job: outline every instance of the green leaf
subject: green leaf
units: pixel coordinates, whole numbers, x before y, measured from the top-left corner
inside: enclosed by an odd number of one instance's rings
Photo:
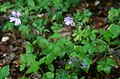
[[[100,34],[103,35],[105,34],[105,30],[104,29],[100,29]]]
[[[27,63],[27,55],[26,54],[22,54],[21,56],[20,54],[20,61],[22,64],[25,63],[23,64]]]
[[[48,79],[53,78],[54,78],[54,73],[52,72],[46,72],[45,74]]]
[[[97,65],[97,71],[99,72],[103,70],[102,67],[102,65]]]
[[[46,62],[44,63],[48,64],[52,63],[52,62],[55,57],[56,56],[52,53],[50,54],[48,54],[47,57]]]
[[[24,69],[26,66],[26,64],[22,64],[20,67],[20,71],[24,70]]]
[[[97,63],[98,63],[97,68],[98,72],[103,71],[107,74],[109,74],[111,70],[111,65],[113,64],[114,66],[114,64],[113,60],[112,60],[108,58],[106,61],[99,60]],[[110,62],[111,60],[111,64]]]
[[[36,59],[36,55],[30,54],[25,55],[27,56],[27,63],[30,64],[30,63],[35,61]]]
[[[65,66],[66,71],[67,70],[71,68],[72,68],[72,64],[69,64],[70,59]]]
[[[96,45],[98,45],[96,47],[99,53],[100,52],[101,53],[107,49],[107,45],[106,42],[105,42],[102,40],[98,39],[98,41],[96,41]]]
[[[29,26],[26,26],[21,24],[18,28],[18,29],[21,33],[23,37],[26,37],[27,34],[29,34],[30,30]]]
[[[104,35],[104,39],[108,42],[110,42],[110,38],[114,37],[113,36],[113,33],[111,31],[107,30]]]
[[[46,60],[46,57],[44,57],[39,60],[39,65],[43,64]]]
[[[38,37],[37,37],[36,41],[33,42],[39,46],[39,48],[47,48],[47,46],[49,43],[44,37],[40,36]]]
[[[108,17],[110,20],[114,20],[117,16],[118,18],[120,13],[119,10],[120,9],[111,8],[108,13]]]
[[[84,44],[84,48],[88,51],[90,55],[94,55],[92,54],[98,50],[95,48],[96,46],[95,42],[88,43],[90,42],[86,40],[84,40],[83,39],[82,44]]]
[[[115,66],[116,64],[116,62],[111,58],[107,58],[106,64],[110,66]]]
[[[51,53],[47,55],[46,64],[49,64],[55,59],[59,56],[61,55],[61,51],[60,53],[61,50],[59,46],[55,45],[54,46],[54,47]]]
[[[94,41],[96,38],[96,34],[94,33],[99,32],[97,30],[93,30],[90,34],[90,36],[89,36],[92,41]]]
[[[34,49],[31,43],[27,41],[26,44],[26,53],[31,53],[35,50]]]
[[[48,69],[53,72],[54,71],[54,67],[53,64],[49,64],[51,65],[48,65]]]
[[[113,38],[115,38],[119,36],[120,34],[120,26],[119,26],[115,24],[111,24],[108,30],[112,33],[113,33],[112,39]]]
[[[105,73],[108,74],[110,73],[111,69],[111,67],[109,66],[105,66],[104,69]]]
[[[36,73],[38,71],[39,67],[39,62],[35,61],[30,64],[30,68],[28,69],[26,73],[32,73],[32,72]]]
[[[0,79],[2,79],[7,76],[9,75],[10,68],[8,64],[7,66],[5,66],[2,68],[0,68]]]
[[[34,61],[35,61],[36,57],[36,55],[30,54],[22,54],[20,58],[20,62],[23,64],[29,64]]]

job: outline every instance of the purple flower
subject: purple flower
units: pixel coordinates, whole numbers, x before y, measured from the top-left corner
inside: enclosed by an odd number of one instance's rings
[[[86,68],[86,64],[82,63],[82,65],[85,69]]]
[[[64,21],[66,25],[68,25],[73,26],[73,22],[74,24],[73,19],[74,18],[72,18],[68,16],[64,18]]]
[[[10,22],[15,22],[15,26],[19,26],[17,25],[21,24],[21,20],[18,18],[21,16],[20,12],[16,11],[18,12],[15,11],[12,11],[12,13],[13,17],[8,18],[10,19]]]
[[[72,60],[71,60],[67,63],[72,64]]]
[[[85,69],[86,67],[86,65],[83,59],[82,61],[82,65]]]
[[[113,53],[117,51],[112,49],[111,52]]]

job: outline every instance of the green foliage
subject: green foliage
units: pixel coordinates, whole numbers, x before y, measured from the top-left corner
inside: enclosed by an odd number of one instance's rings
[[[111,24],[109,28],[107,29],[113,34],[112,38],[115,38],[119,36],[120,34],[120,26],[115,24]]]
[[[108,13],[108,17],[112,23],[119,23],[120,25],[120,9],[118,8],[119,9],[111,8]]]
[[[35,50],[34,49],[31,43],[30,42],[26,42],[26,53],[31,53]]]
[[[19,32],[21,32],[21,34],[23,37],[27,37],[25,36],[28,35],[30,31],[30,30],[29,26],[21,25],[19,26],[21,27],[18,27]]]
[[[87,8],[86,10],[82,11],[84,12],[76,11],[76,13],[74,13],[75,22],[79,25],[77,26],[82,26],[84,24],[89,21],[90,17],[92,14]]]
[[[56,75],[55,79],[70,79],[70,74],[69,76],[68,72],[63,69],[59,69],[59,70],[56,74]]]
[[[8,30],[12,31],[14,28],[14,24],[9,22],[5,22],[7,23],[2,27],[4,31],[5,30]]]
[[[33,9],[35,6],[34,0],[27,0],[28,6],[32,7]]]
[[[76,36],[74,40],[75,41],[88,40],[94,41],[96,38],[96,34],[94,34],[98,31],[96,30],[92,30],[91,31],[90,26],[88,26],[83,30],[78,30],[74,32],[73,36]]]
[[[32,22],[32,26],[36,29],[41,33],[44,31],[45,27],[46,21],[42,19],[37,19],[39,20],[34,20],[36,21],[32,20],[30,20],[35,22]],[[31,19],[33,19],[32,17]]]
[[[4,12],[14,6],[9,3],[11,2],[7,2],[3,4],[0,3],[0,12]]]
[[[110,38],[111,39],[118,37],[120,35],[120,31],[118,30],[120,30],[120,26],[119,26],[115,24],[111,24],[109,28],[108,28],[105,32],[102,28],[100,32],[101,34],[102,36],[103,34],[104,39],[108,42],[110,42]]]
[[[116,65],[116,62],[114,60],[110,58],[107,58],[107,60],[105,60],[105,61],[104,60],[100,60],[97,62],[99,64],[97,65],[97,69],[99,73],[100,71],[104,71],[106,74],[109,74],[111,70],[111,67],[112,67]],[[103,61],[104,61],[104,62]]]
[[[51,65],[48,65],[48,69],[53,72],[54,71],[54,67],[53,64],[49,64]]]
[[[8,76],[9,74],[10,68],[8,64],[7,66],[5,66],[1,68],[0,69],[0,79],[2,79]]]
[[[42,79],[53,79],[54,77],[54,73],[52,72],[47,72],[43,75]]]
[[[22,23],[18,26],[15,26],[14,23],[8,21],[10,20],[5,21],[2,25],[1,29],[6,31],[11,30],[9,31],[14,31],[14,29],[19,30],[17,31],[21,33],[22,40],[24,37],[24,41],[28,40],[27,41],[25,47],[26,51],[21,54],[20,59],[20,71],[22,71],[26,70],[25,74],[24,75],[21,79],[29,79],[25,77],[27,73],[28,74],[42,72],[42,79],[79,79],[78,75],[81,75],[81,79],[85,79],[85,77],[80,73],[88,73],[89,69],[94,65],[97,65],[97,71],[99,72],[104,71],[108,75],[111,71],[112,67],[116,67],[116,61],[106,55],[114,55],[110,53],[112,48],[118,51],[119,46],[120,42],[119,38],[120,34],[120,9],[111,8],[108,13],[108,17],[110,21],[111,22],[108,22],[110,26],[105,30],[101,28],[100,31],[95,29],[92,29],[92,25],[91,27],[89,21],[92,14],[91,10],[86,9],[82,11],[77,11],[71,15],[75,24],[75,26],[74,27],[65,25],[63,24],[64,20],[63,20],[66,15],[71,8],[76,7],[76,5],[81,1],[79,0],[25,0],[13,0],[9,2],[4,1],[6,2],[5,3],[0,5],[0,12],[3,13],[9,14],[12,10],[20,11],[21,14],[20,19]],[[9,74],[9,65],[0,69],[0,79],[1,79],[8,76]],[[65,63],[63,65],[60,69],[55,67],[54,61],[55,61],[59,60]],[[64,33],[69,33],[70,31],[72,35],[63,37],[61,34]],[[97,62],[93,58],[98,58]],[[101,56],[100,60],[99,58],[99,53]],[[8,16],[7,16],[7,20],[10,17]],[[113,48],[113,46],[117,46],[115,47]],[[41,66],[43,65],[46,67]],[[84,72],[81,71],[86,71]]]
[[[36,73],[38,71],[39,67],[39,63],[40,62],[36,61],[36,55],[32,54],[34,50],[34,49],[31,43],[30,42],[26,42],[26,53],[21,55],[20,60],[20,61],[22,64],[20,67],[20,71],[24,70],[26,68],[24,67],[29,67],[29,68],[26,73],[32,73],[32,72]]]
[[[34,44],[40,46],[38,47],[42,49],[42,52],[45,56],[46,54],[46,60],[45,61],[43,60],[46,64],[48,64],[52,63],[52,61],[58,57],[62,58],[65,54],[69,54],[71,52],[70,49],[71,51],[73,46],[69,39],[62,38],[62,37],[58,40],[55,42],[54,43],[50,42],[43,37],[39,36],[33,43]],[[42,61],[40,62],[44,63]]]

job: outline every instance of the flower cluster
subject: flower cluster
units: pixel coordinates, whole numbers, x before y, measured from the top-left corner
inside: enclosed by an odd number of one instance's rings
[[[87,65],[86,64],[83,59],[81,63],[81,64],[83,68],[86,68]],[[74,62],[70,59],[68,63],[69,64],[73,64]]]
[[[13,11],[12,12],[13,17],[8,18],[10,19],[10,22],[15,22],[15,26],[19,26],[17,25],[21,24],[21,20],[19,18],[21,15],[22,14],[18,11],[19,12]]]

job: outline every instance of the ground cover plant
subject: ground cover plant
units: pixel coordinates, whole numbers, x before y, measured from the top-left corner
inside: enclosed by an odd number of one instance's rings
[[[0,0],[0,79],[120,79],[120,0],[91,0],[93,1],[87,0]]]

